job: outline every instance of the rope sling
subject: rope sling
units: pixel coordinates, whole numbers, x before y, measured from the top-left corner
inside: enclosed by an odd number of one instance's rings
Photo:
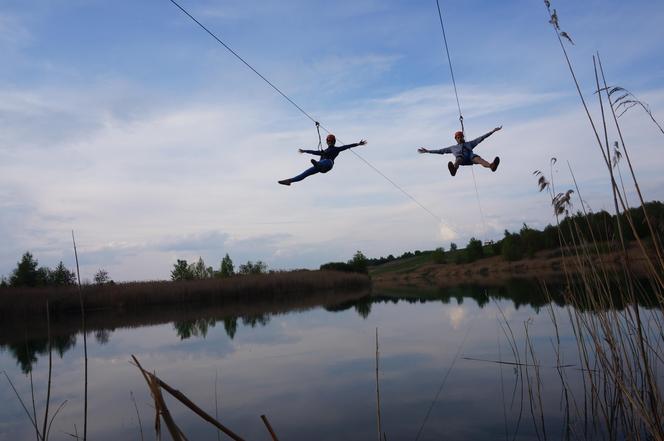
[[[456,100],[458,110],[460,126],[465,140],[465,132],[464,121],[461,108],[458,91],[456,83],[451,59],[441,10],[439,0],[436,0],[438,15],[443,38],[446,55],[448,63]],[[487,227],[478,189],[477,183],[473,167],[471,165],[471,171],[479,210],[484,230],[485,237],[487,233]]]

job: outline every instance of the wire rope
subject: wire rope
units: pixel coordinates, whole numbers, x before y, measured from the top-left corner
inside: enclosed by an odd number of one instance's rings
[[[421,435],[433,409],[445,385],[447,380],[457,361],[473,326],[474,322],[471,322],[469,325],[463,338],[459,345],[450,365],[449,366],[443,378],[435,396],[431,403],[415,438],[415,441],[419,441]]]
[[[307,112],[285,93],[256,69],[247,61],[197,19],[175,0],[168,0],[172,3],[183,13],[187,16],[240,61],[272,88],[310,120],[315,123],[328,134],[331,133],[326,127],[321,124]],[[437,215],[427,208],[413,196],[382,172],[375,166],[357,152],[350,150],[354,155],[385,179],[403,194],[414,202],[440,223],[445,223],[441,217]]]
[[[445,49],[450,71],[450,73],[453,84],[459,116],[459,119],[461,124],[462,132],[465,132],[464,127],[463,118],[461,109],[459,97],[454,74],[447,40],[439,0],[436,0],[436,3],[438,12],[439,20],[442,32]]]
[[[452,81],[456,100],[459,115],[459,119],[461,126],[461,131],[465,134],[465,130],[462,112],[459,98],[458,89],[456,83],[447,39],[439,0],[436,0],[438,15],[444,43],[444,45]],[[473,179],[476,196],[484,230],[485,237],[487,233],[487,227],[481,202],[474,170],[471,165],[472,178]]]

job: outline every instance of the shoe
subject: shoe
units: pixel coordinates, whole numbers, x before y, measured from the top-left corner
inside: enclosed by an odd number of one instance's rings
[[[316,169],[316,170],[320,171],[320,166],[319,162],[313,159],[310,160],[310,161],[312,164]]]
[[[448,168],[452,176],[456,176],[455,175],[457,171],[457,167],[455,167],[454,163],[450,162],[448,162]]]
[[[491,163],[490,167],[493,173],[494,172],[495,172],[498,167],[499,163],[500,163],[500,159],[499,157],[495,157],[493,162]]]
[[[290,179],[284,179],[286,180],[282,180],[278,181],[279,184],[289,186],[291,185],[291,183]]]

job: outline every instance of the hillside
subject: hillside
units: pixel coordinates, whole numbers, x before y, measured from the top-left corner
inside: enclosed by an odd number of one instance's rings
[[[559,250],[545,250],[535,253],[533,257],[510,262],[498,255],[482,258],[471,263],[453,263],[451,255],[447,257],[444,263],[434,263],[432,252],[424,252],[417,256],[397,260],[387,263],[370,267],[369,271],[374,287],[379,288],[398,286],[450,286],[469,283],[483,284],[488,286],[499,285],[512,278],[527,278],[548,280],[563,277],[563,258]],[[601,263],[605,269],[616,270],[621,268],[624,258],[620,252],[606,252],[598,259],[594,259],[594,263]],[[645,260],[636,245],[632,244],[628,249],[628,259],[637,273],[645,273],[646,269]],[[575,262],[568,258],[564,260],[571,271],[577,271]]]

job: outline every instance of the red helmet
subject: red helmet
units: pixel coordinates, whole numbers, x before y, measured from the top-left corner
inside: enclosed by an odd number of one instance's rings
[[[462,131],[458,131],[456,132],[455,132],[454,136],[455,140],[460,137],[462,138],[464,137],[464,133]]]
[[[331,134],[329,134],[326,138],[326,142],[329,143],[334,143],[336,142],[336,138],[335,135]]]

